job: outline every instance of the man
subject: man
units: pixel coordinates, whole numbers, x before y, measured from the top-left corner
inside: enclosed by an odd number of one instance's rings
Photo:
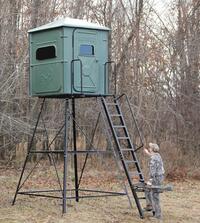
[[[149,179],[147,183],[147,185],[152,186],[161,186],[164,179],[164,172],[163,162],[161,157],[159,153],[159,147],[157,144],[153,143],[149,143],[149,148],[144,148],[144,152],[149,156]],[[159,195],[159,189],[152,189],[148,191],[146,191],[146,199],[147,205],[146,210],[149,211],[153,211],[153,215],[158,219],[161,219],[162,215],[161,214],[160,200]]]

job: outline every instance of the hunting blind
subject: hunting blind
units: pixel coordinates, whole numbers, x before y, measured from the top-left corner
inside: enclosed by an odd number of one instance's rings
[[[30,46],[30,96],[55,96],[78,95],[82,94],[87,95],[106,95],[108,92],[108,77],[106,65],[108,58],[108,36],[109,28],[82,20],[66,18],[29,30]]]
[[[30,45],[30,67],[29,90],[30,96],[42,98],[41,105],[31,139],[30,138],[26,157],[18,183],[13,201],[14,206],[18,194],[48,197],[62,200],[62,205],[63,213],[66,213],[67,207],[67,199],[74,199],[78,202],[80,198],[89,198],[111,196],[120,196],[127,195],[131,205],[132,203],[132,198],[137,207],[140,217],[144,218],[144,211],[142,201],[146,199],[138,194],[152,189],[147,188],[141,168],[136,154],[143,146],[143,141],[127,95],[116,95],[116,74],[114,83],[115,94],[109,94],[109,76],[108,71],[112,71],[107,67],[114,61],[108,61],[108,38],[109,28],[85,21],[81,20],[66,18],[33,29],[29,31]],[[89,155],[106,153],[111,151],[96,148],[92,143],[100,121],[102,122],[106,137],[111,146],[113,157],[115,157],[122,183],[125,190],[124,192],[105,191],[83,188],[81,181]],[[26,176],[24,172],[32,154],[37,154],[48,155],[54,165],[59,187],[58,189],[34,190],[23,190],[22,188],[33,172],[39,162],[42,158],[36,163]],[[77,128],[86,136],[83,130],[76,120],[76,115],[75,100],[83,96],[88,97],[94,97],[96,99],[95,110],[90,110],[94,117],[98,108],[99,112],[97,119],[96,124],[91,123],[92,133],[91,140],[86,137],[89,148],[78,150],[76,143]],[[47,109],[44,105],[47,97],[52,98],[53,97],[65,101],[63,125],[57,129],[54,127],[48,129],[43,114]],[[68,188],[67,179],[68,155],[73,155],[74,167],[74,188]],[[37,133],[41,134],[43,132],[46,139],[48,148],[44,149],[34,148],[34,142]],[[63,175],[61,180],[58,174],[54,155],[61,154],[63,158]],[[59,149],[52,149],[51,146],[62,133],[63,147]],[[78,158],[81,154],[85,155],[84,165],[78,165]],[[55,137],[49,142],[49,130],[54,129]],[[68,134],[70,120],[73,124],[72,128],[73,134]],[[73,146],[70,147],[68,141],[70,135],[73,140]],[[129,130],[130,126],[134,136],[132,138]],[[127,120],[126,114],[130,115]],[[71,108],[68,102],[71,101]],[[84,193],[92,193],[88,195]]]

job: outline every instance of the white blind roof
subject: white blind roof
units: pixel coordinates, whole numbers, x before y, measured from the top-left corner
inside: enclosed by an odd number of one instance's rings
[[[68,18],[61,18],[63,19],[59,19],[52,22],[38,27],[30,30],[27,32],[35,32],[43,30],[55,28],[60,27],[68,27],[85,28],[91,29],[104,30],[111,30],[108,27],[102,26],[98,24],[89,22],[85,20],[76,19]]]

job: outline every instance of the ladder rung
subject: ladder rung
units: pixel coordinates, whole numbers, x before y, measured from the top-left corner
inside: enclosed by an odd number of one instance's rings
[[[123,115],[119,114],[110,114],[111,117],[121,117]]]
[[[140,193],[143,192],[141,193],[145,192],[145,189],[144,188],[135,188],[135,191],[139,193]],[[139,199],[139,198],[138,197],[138,199]],[[142,198],[141,197],[141,199],[142,199]],[[145,199],[146,199],[146,198],[145,197]]]
[[[130,177],[133,177],[138,176],[143,174],[141,173],[136,171],[134,172],[129,172]]]
[[[121,148],[121,151],[135,151],[131,148]]]
[[[125,128],[127,126],[121,125],[113,125],[114,128]]]
[[[145,183],[143,182],[144,183],[141,182],[137,182],[139,183],[135,183],[134,186],[138,188],[144,188],[145,187]]]
[[[130,163],[137,163],[137,161],[131,160],[125,160],[125,163],[129,164]]]
[[[116,137],[119,139],[131,139],[128,137]]]
[[[119,105],[116,103],[106,103],[106,105]]]

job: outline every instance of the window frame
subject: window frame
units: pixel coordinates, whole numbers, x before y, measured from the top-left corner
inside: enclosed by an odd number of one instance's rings
[[[57,50],[56,45],[55,45],[51,44],[53,45],[48,45],[40,47],[37,48],[35,54],[36,61],[37,60],[41,61],[53,59],[57,57]],[[41,53],[40,57],[38,54],[40,53],[37,51],[43,49],[44,51],[44,48],[50,48],[50,47],[54,49],[53,54],[51,51],[52,55],[49,57],[43,57],[45,56],[41,54],[46,54],[43,52],[39,52]]]
[[[95,55],[95,49],[94,45],[90,44],[80,44],[79,49],[79,56],[90,57],[94,57]],[[84,47],[82,46],[87,47],[85,46],[90,47],[92,47],[90,49],[92,50],[90,52],[92,53],[85,53],[81,52],[81,47]]]

